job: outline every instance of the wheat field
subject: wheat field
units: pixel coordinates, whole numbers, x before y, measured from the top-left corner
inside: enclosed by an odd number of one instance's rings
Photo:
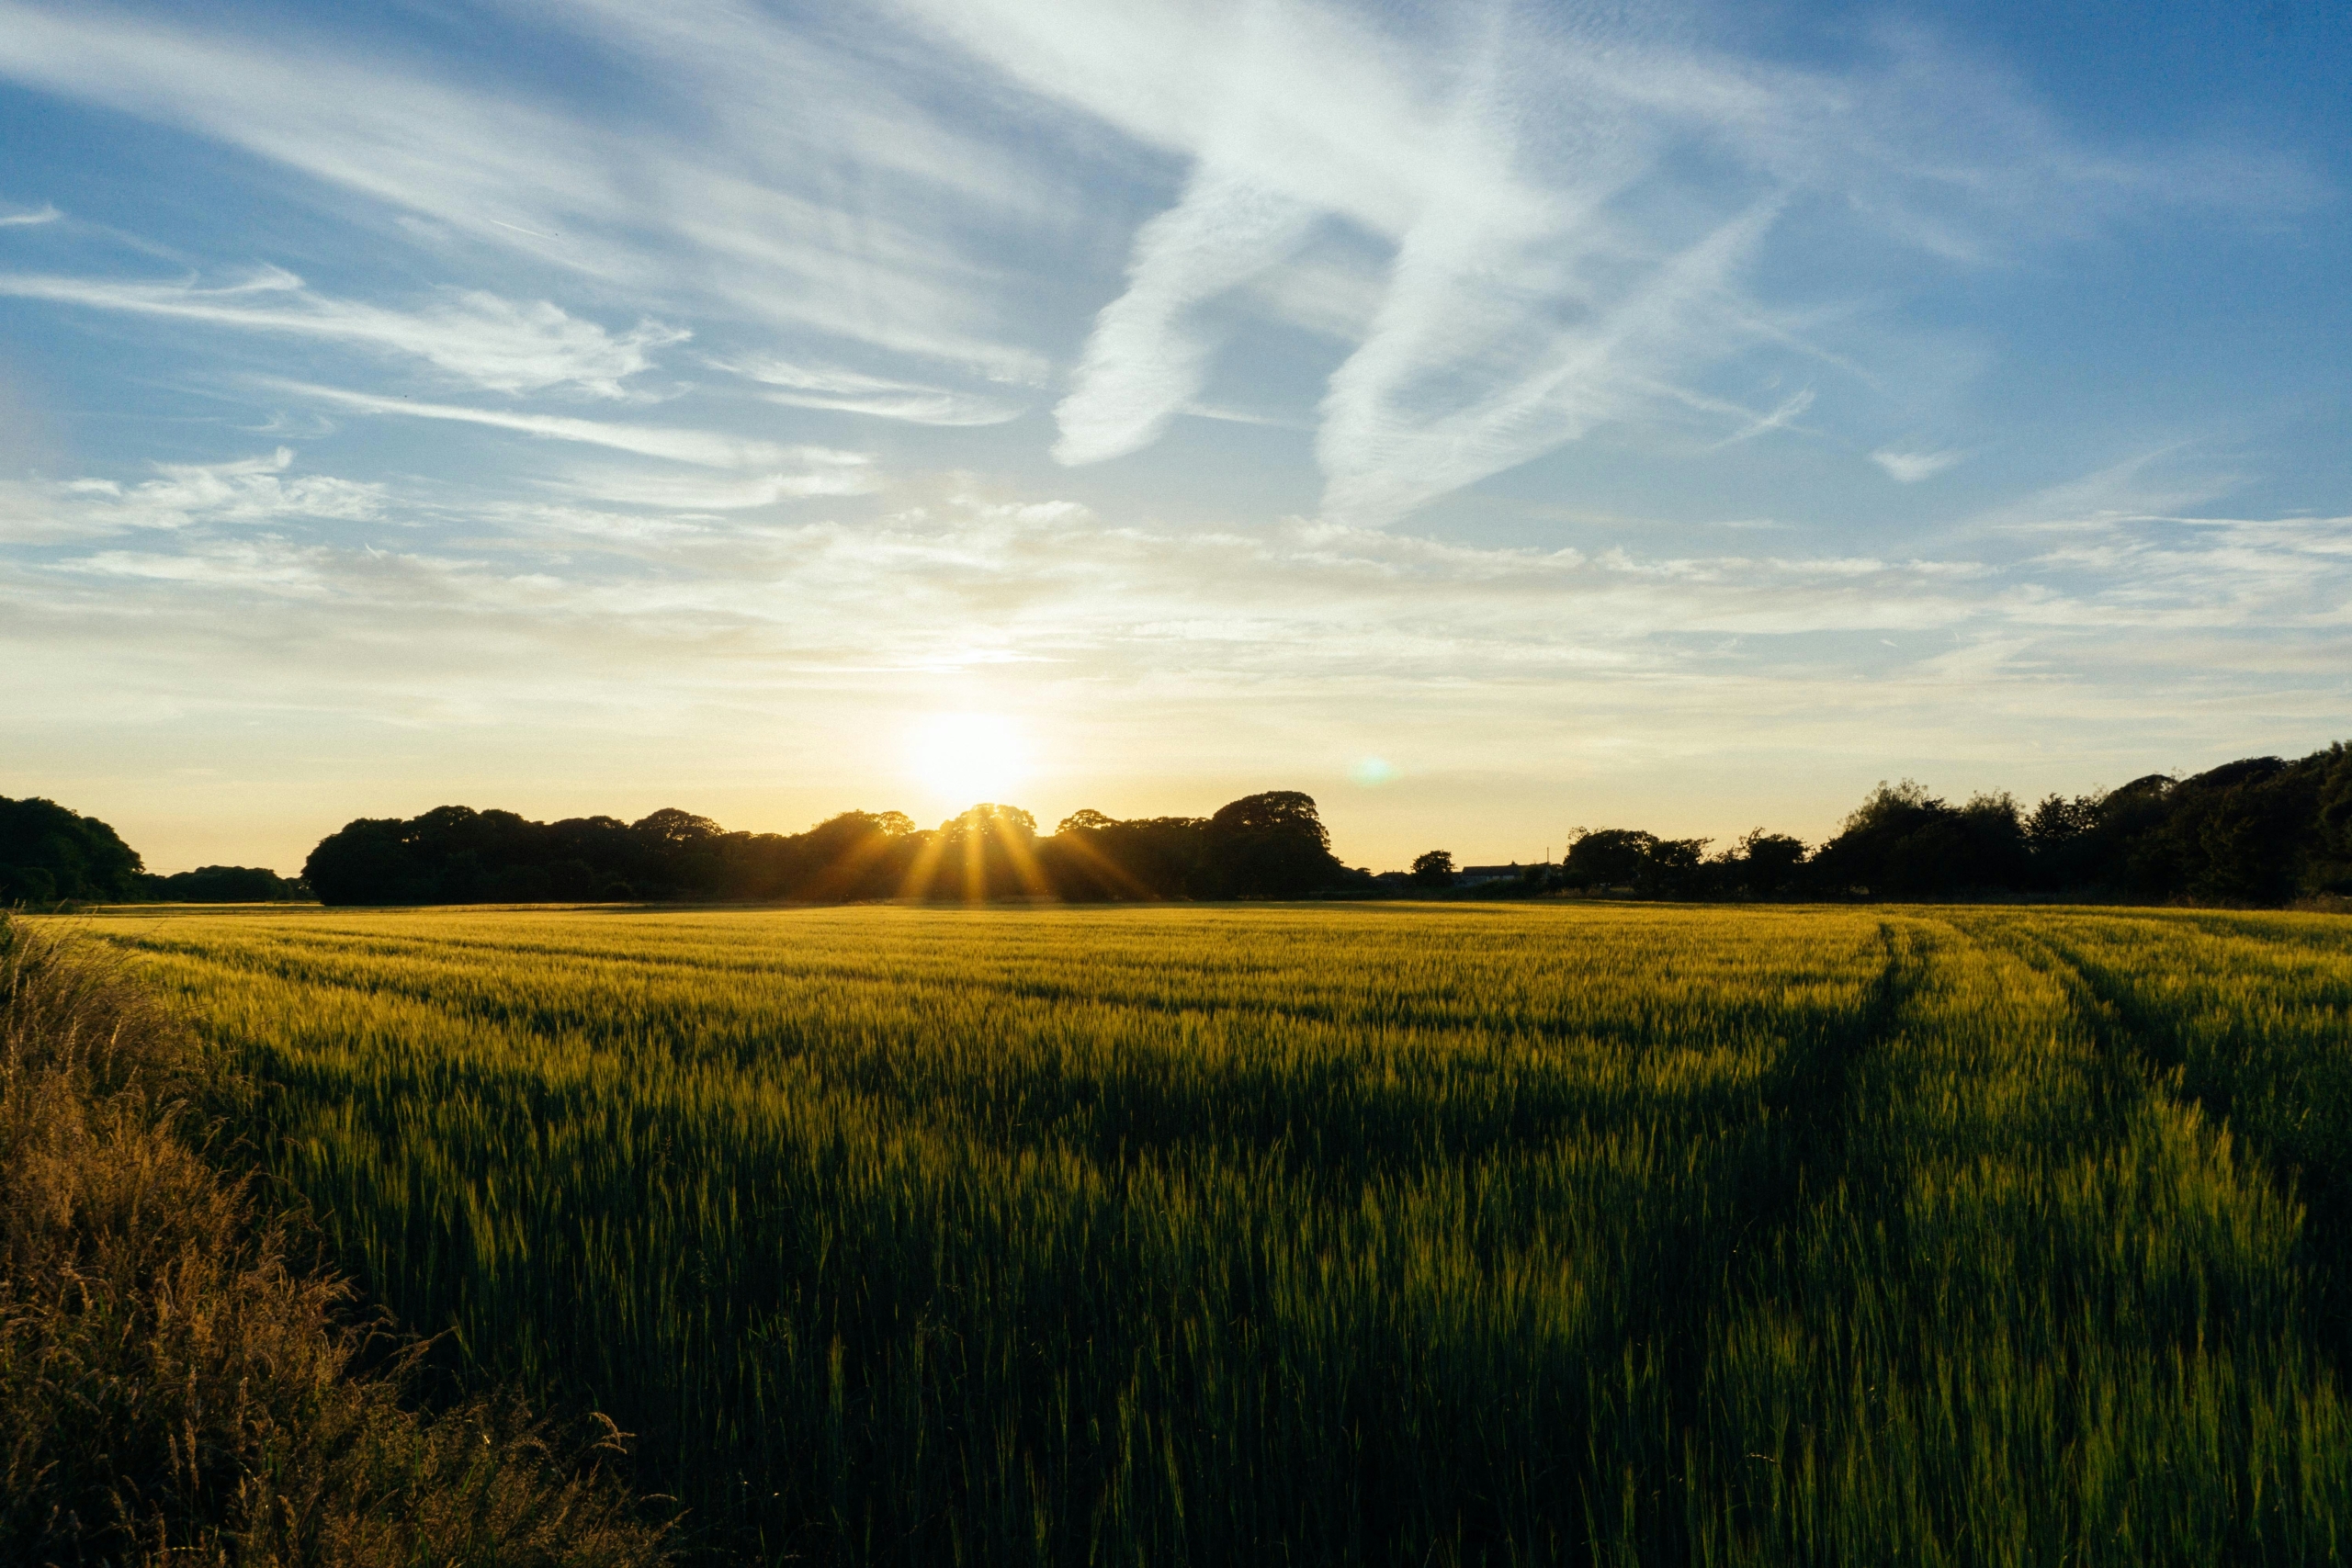
[[[240,1115],[269,1168],[314,1209],[345,1268],[467,1371],[635,1431],[640,1483],[676,1497],[697,1540],[738,1558],[867,1563],[2324,1562],[2352,1546],[2352,1430],[2336,1367],[2352,1338],[2352,924],[2333,917],[2069,909],[1386,906],[130,913],[79,922],[176,1000],[256,1087]]]

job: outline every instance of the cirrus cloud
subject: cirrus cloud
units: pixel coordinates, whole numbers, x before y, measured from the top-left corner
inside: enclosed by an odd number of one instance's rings
[[[519,303],[479,289],[447,289],[413,311],[319,296],[290,272],[268,266],[236,283],[206,288],[190,282],[147,283],[80,277],[0,274],[0,294],[243,330],[297,334],[416,357],[452,376],[489,389],[514,393],[568,388],[607,398],[623,397],[623,382],[649,367],[652,351],[687,340],[690,332],[646,321],[617,335],[544,300]]]

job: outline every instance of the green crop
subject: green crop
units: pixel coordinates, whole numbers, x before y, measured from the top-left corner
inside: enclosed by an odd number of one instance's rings
[[[253,1074],[260,1145],[378,1300],[545,1402],[605,1409],[639,1436],[642,1483],[678,1496],[707,1540],[755,1557],[883,1563],[2324,1562],[2352,1548],[2352,1431],[2340,1386],[2352,1194],[2352,925],[2324,917],[2055,910],[1394,906],[1306,908],[368,912],[130,917],[90,922]]]

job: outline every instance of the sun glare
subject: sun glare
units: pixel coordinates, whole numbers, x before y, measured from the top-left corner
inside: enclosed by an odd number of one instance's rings
[[[908,750],[914,777],[944,800],[960,808],[983,802],[1008,803],[1005,796],[1029,778],[1029,753],[1018,726],[1002,716],[984,714],[941,715],[922,721],[910,732]]]

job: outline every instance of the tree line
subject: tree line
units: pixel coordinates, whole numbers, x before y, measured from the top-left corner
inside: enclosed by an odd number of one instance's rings
[[[109,825],[40,797],[12,799],[0,796],[0,908],[72,903],[113,903],[153,900],[210,903],[283,901],[308,898],[309,889],[266,868],[210,866],[164,876],[145,872],[141,858]]]
[[[2151,773],[2112,790],[2068,797],[2053,793],[2028,809],[2008,794],[1984,794],[1954,805],[1910,781],[1879,785],[1820,847],[1758,829],[1711,856],[1706,840],[1666,838],[1623,828],[1577,833],[1558,867],[1542,869],[1533,880],[1545,889],[1604,889],[1669,897],[1872,897],[1929,899],[2009,894],[2064,895],[2143,901],[2277,906],[2306,897],[2352,896],[2352,750],[2339,743],[2298,760],[2245,758],[2185,779]]]
[[[1124,819],[1081,809],[1045,834],[1022,808],[986,803],[926,830],[899,812],[844,811],[797,835],[729,831],[702,816],[669,807],[630,823],[605,815],[537,823],[508,811],[446,806],[411,818],[358,818],[320,841],[296,880],[262,868],[213,866],[157,877],[107,824],[44,799],[0,800],[0,906],[143,900],[235,902],[311,897],[334,905],[707,899],[832,901],[888,897],[1087,901],[1445,893],[1491,897],[1574,892],[1690,899],[1940,898],[2024,894],[2277,907],[2303,897],[2352,896],[2352,750],[2340,743],[2300,759],[2245,758],[2185,779],[2151,773],[2109,792],[2048,796],[2029,809],[2007,794],[1979,795],[1955,805],[1910,782],[1879,785],[1822,845],[1759,829],[1711,853],[1711,841],[1618,827],[1575,833],[1560,864],[1528,867],[1518,879],[1464,889],[1445,851],[1421,855],[1411,872],[1377,876],[1338,862],[1312,796],[1291,790],[1250,795],[1206,816]]]
[[[918,829],[902,812],[845,811],[797,835],[729,831],[708,818],[671,807],[633,822],[600,816],[537,823],[508,811],[446,806],[411,818],[357,819],[322,840],[305,863],[304,882],[327,904],[408,904],[645,899],[837,900],[890,897],[979,899],[1029,897],[1070,901],[1151,898],[1295,897],[1370,879],[1337,862],[1312,796],[1277,790],[1234,800],[1207,818],[1168,817],[1125,820],[1082,809],[1043,835],[1028,811],[995,803],[979,805],[932,829]]]

